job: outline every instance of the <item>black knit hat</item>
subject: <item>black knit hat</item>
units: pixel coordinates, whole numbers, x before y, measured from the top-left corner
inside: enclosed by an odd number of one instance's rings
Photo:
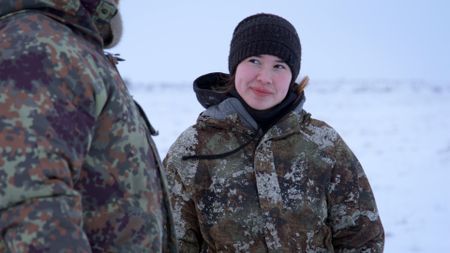
[[[289,66],[292,73],[292,81],[295,81],[300,71],[301,53],[301,46],[299,37],[293,25],[288,21],[281,17],[272,14],[260,13],[248,17],[242,20],[237,26],[234,31],[230,46],[229,59],[229,71],[233,75],[237,66],[240,62],[248,57],[257,55],[268,54],[276,56],[283,60]]]

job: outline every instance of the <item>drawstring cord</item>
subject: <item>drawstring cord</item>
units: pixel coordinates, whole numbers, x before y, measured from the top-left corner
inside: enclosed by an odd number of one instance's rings
[[[257,132],[250,140],[238,147],[233,150],[222,153],[216,154],[206,154],[192,155],[188,155],[182,156],[182,160],[189,160],[193,159],[204,160],[210,160],[221,159],[233,154],[237,152],[245,147],[255,140],[256,140],[258,136],[259,128]],[[311,114],[309,113],[304,112],[302,116],[301,123],[308,124],[310,123],[311,118]]]

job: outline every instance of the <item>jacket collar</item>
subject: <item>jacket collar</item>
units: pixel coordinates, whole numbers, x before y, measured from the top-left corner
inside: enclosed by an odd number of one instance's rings
[[[301,125],[303,114],[306,112],[302,110],[301,105],[297,109],[291,112],[286,115],[267,131],[262,140],[266,140],[281,139],[293,134],[301,132]]]
[[[259,128],[257,123],[250,115],[241,103],[239,99],[232,97],[226,99],[217,105],[211,106],[200,114],[199,121],[209,125],[213,125],[216,127],[225,129],[227,131],[234,131],[249,134],[259,131],[262,135],[262,132]],[[303,110],[303,105],[305,101],[304,97],[295,109],[288,113],[282,118],[264,134],[265,139],[281,138],[282,137],[300,131],[300,124],[302,116],[305,112]]]
[[[205,117],[210,118],[221,121],[231,121],[235,123],[239,123],[238,122],[246,128],[250,129],[254,131],[258,130],[258,125],[256,122],[247,111],[238,98],[233,97],[229,97],[220,103],[216,105],[211,106],[200,115]]]

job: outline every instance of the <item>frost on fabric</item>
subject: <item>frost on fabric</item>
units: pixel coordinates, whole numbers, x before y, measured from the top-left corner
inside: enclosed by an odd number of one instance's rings
[[[378,213],[373,211],[367,210],[362,211],[358,210],[355,211],[349,214],[347,214],[346,207],[345,205],[338,205],[340,206],[333,208],[336,210],[333,210],[340,218],[336,223],[334,227],[332,228],[335,230],[339,230],[354,226],[357,224],[357,220],[361,218],[362,216],[366,217],[371,221],[376,221],[378,218]]]
[[[175,155],[171,156],[168,156],[167,164],[171,164],[178,169],[177,173],[181,178],[181,182],[175,181],[170,189],[173,195],[182,199],[184,201],[178,201],[172,206],[173,210],[173,217],[176,224],[175,229],[176,236],[179,238],[186,238],[187,226],[182,216],[185,201],[186,202],[191,199],[190,194],[184,189],[184,185],[189,185],[195,177],[198,164],[198,161],[194,160],[187,161],[183,166],[177,165],[178,166],[173,165],[181,162],[181,157],[185,155],[190,155],[194,154],[192,147],[198,143],[197,138],[197,134],[194,128],[188,128],[171,147],[169,153]]]
[[[220,195],[221,195],[222,191],[226,191],[230,186],[229,180],[225,180],[225,178],[215,176],[211,178],[212,181],[209,187],[209,191],[210,191],[215,194]]]
[[[252,166],[245,166],[243,169],[236,171],[232,173],[232,177],[235,178],[242,177],[240,176],[245,175],[253,172],[254,170]]]
[[[174,154],[178,154],[177,160],[181,162],[181,156],[190,155],[194,155],[196,151],[192,149],[198,144],[197,133],[195,129],[191,127],[184,131],[184,132],[177,141],[172,145],[170,153]],[[192,180],[195,176],[197,170],[198,162],[199,161],[195,160],[190,160],[182,166],[175,166],[183,170],[178,172],[183,176],[183,179],[187,179]],[[172,158],[168,163],[173,163]]]
[[[186,224],[182,218],[181,215],[183,206],[179,204],[181,203],[179,202],[177,202],[173,207],[173,211],[172,213],[174,222],[176,223],[175,228],[175,233],[178,238],[184,238],[187,230],[186,228]]]
[[[304,162],[305,158],[305,153],[303,152],[298,155],[298,156],[293,162],[293,164],[289,171],[282,177],[285,179],[290,183],[285,183],[284,187],[288,188],[287,189],[287,198],[290,200],[302,200],[304,197],[304,193],[302,189],[296,186],[301,183],[300,182],[304,180],[305,176],[305,166]]]
[[[183,205],[180,204],[183,202],[177,202],[172,206],[173,211],[172,213],[175,224],[175,233],[178,238],[183,238],[185,237],[186,229],[186,224],[182,218],[182,211]],[[174,193],[177,194],[179,193]]]
[[[258,192],[261,198],[268,200],[271,204],[276,204],[282,201],[281,195],[281,191],[279,185],[276,173],[272,172],[271,174],[263,173],[257,173],[257,176],[256,181],[257,179]]]
[[[338,139],[338,135],[336,131],[333,128],[329,127],[319,127],[312,125],[308,125],[308,129],[310,134],[307,134],[305,137],[309,140],[315,143],[319,146],[320,149],[324,149],[328,147],[333,146],[335,141]]]
[[[272,221],[272,220],[269,216],[270,215],[266,213],[267,217],[268,216],[268,220],[266,223],[266,228],[269,234],[266,238],[267,247],[270,249],[277,249],[281,247],[281,241],[280,239],[276,228]]]
[[[290,167],[290,172],[286,173],[284,176],[284,178],[293,182],[300,182],[305,176],[304,170],[305,168],[305,163],[304,165],[305,158],[306,156],[304,152],[301,152],[295,159],[292,163],[293,164],[291,168]]]
[[[328,193],[330,194],[331,193],[334,191],[335,191],[335,190],[338,184],[339,185],[341,182],[341,175],[337,174],[339,175],[336,175],[335,182],[331,182],[330,184]]]
[[[328,157],[323,156],[325,157],[322,157],[320,158],[321,160],[322,161],[329,165],[330,167],[334,167],[336,163],[335,160],[332,159]]]
[[[171,186],[171,190],[172,194],[176,195],[177,196],[181,196],[183,200],[184,201],[188,201],[190,198],[191,197],[186,195],[188,194],[183,190],[183,186],[182,184],[178,182],[173,182],[175,183]]]
[[[263,199],[272,204],[276,204],[281,202],[282,200],[280,187],[275,168],[273,161],[274,161],[273,154],[270,149],[270,142],[265,142],[260,145],[261,151],[256,153],[255,160],[256,160],[255,165],[256,180],[258,192],[260,199]]]
[[[255,244],[254,243],[254,241],[252,240],[248,242],[249,243],[245,242],[239,241],[234,244],[233,245],[234,248],[236,252],[249,252],[250,250],[251,245]]]

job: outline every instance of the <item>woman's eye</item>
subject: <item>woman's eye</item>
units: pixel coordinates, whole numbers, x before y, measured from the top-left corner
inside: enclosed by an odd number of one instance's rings
[[[279,69],[286,69],[286,66],[282,64],[278,64],[274,66],[274,68]]]
[[[250,63],[258,64],[261,62],[257,59],[255,58],[251,58],[248,60]]]

